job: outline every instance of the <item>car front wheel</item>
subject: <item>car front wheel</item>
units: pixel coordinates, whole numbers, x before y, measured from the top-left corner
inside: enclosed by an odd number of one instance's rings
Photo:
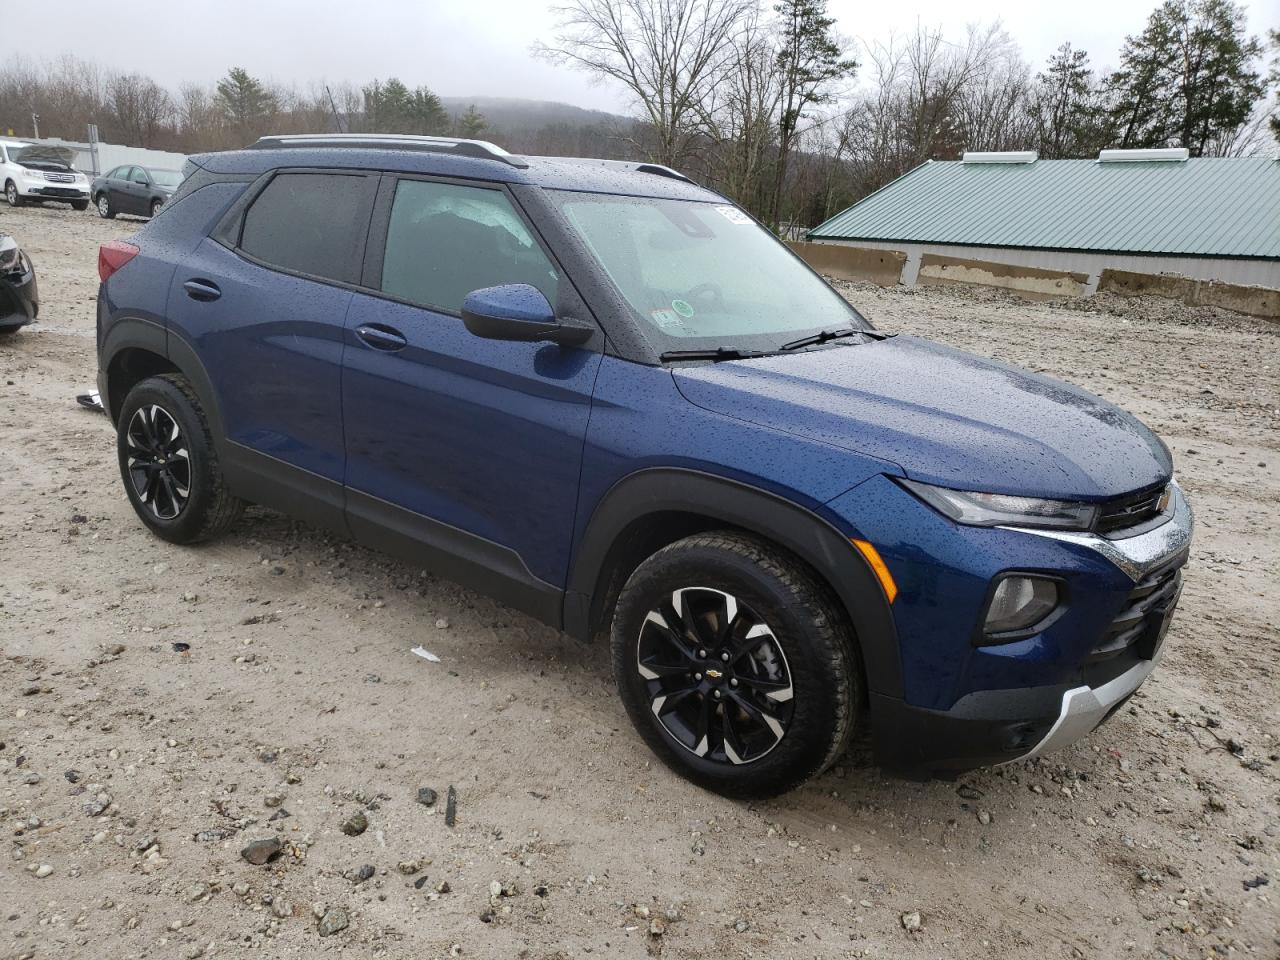
[[[664,762],[685,777],[716,792],[745,797],[771,796],[790,790],[829,767],[848,747],[863,690],[854,639],[834,599],[800,560],[762,539],[734,531],[696,535],[669,545],[640,564],[619,596],[611,636],[614,673],[622,699],[639,733]]]
[[[22,198],[18,192],[16,185],[13,181],[7,181],[5,188],[5,195],[6,201],[10,207],[16,207],[20,206],[22,202]]]
[[[196,394],[186,379],[176,374],[165,374],[145,379],[128,391],[117,422],[119,467],[126,492],[138,516],[150,530],[169,542],[184,544],[212,539],[225,531],[241,513],[244,504],[230,492],[220,469],[207,419]]]
[[[87,199],[83,200],[76,200],[71,202],[72,209],[78,212],[84,212],[88,207],[89,203]]]
[[[153,218],[159,214],[165,202],[157,199],[152,202],[150,208],[150,216]]]

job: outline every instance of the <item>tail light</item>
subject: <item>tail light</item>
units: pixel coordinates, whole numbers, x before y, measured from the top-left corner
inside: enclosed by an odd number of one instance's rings
[[[140,248],[134,244],[119,240],[113,240],[101,245],[99,250],[98,265],[98,270],[101,281],[105,282],[111,276],[125,265],[140,252]]]

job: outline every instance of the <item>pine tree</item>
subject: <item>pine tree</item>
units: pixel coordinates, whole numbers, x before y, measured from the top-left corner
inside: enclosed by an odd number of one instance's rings
[[[781,92],[778,125],[778,157],[770,218],[773,225],[778,226],[788,158],[794,147],[800,122],[809,108],[831,102],[835,97],[834,82],[852,76],[857,67],[855,60],[844,58],[844,51],[834,31],[835,19],[827,15],[826,0],[782,0],[773,8],[779,19],[779,47],[776,60]]]
[[[228,123],[245,135],[264,133],[264,124],[279,109],[276,97],[259,81],[242,68],[234,66],[216,86],[216,101]]]
[[[460,136],[471,139],[479,138],[489,126],[483,114],[479,112],[473,103],[458,120],[456,125]]]
[[[449,118],[439,98],[425,86],[412,90],[394,76],[384,83],[375,81],[363,89],[366,123],[372,132],[430,135],[442,133],[447,129]]]
[[[1262,52],[1258,39],[1246,35],[1246,9],[1227,0],[1168,0],[1152,13],[1142,35],[1127,38],[1121,57],[1121,68],[1108,80],[1113,99],[1112,119],[1121,147],[1184,146],[1195,156],[1201,156],[1216,143],[1224,143],[1246,121],[1265,89],[1253,65]]]
[[[1028,109],[1036,130],[1037,147],[1040,157],[1047,159],[1077,158],[1089,156],[1105,145],[1105,117],[1087,51],[1074,49],[1069,42],[1061,45],[1048,61],[1045,70],[1036,75],[1036,82]]]

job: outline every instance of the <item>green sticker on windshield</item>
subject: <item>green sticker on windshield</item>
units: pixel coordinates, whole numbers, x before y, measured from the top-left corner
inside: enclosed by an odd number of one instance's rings
[[[672,309],[683,318],[688,319],[693,317],[695,312],[693,306],[683,299],[676,299],[671,302]]]

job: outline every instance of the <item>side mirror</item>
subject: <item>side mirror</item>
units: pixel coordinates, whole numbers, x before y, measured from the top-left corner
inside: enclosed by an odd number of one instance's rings
[[[566,346],[581,344],[591,337],[595,327],[584,322],[557,318],[551,305],[543,293],[530,284],[516,283],[478,289],[469,293],[462,304],[461,315],[466,328],[474,335],[489,339],[530,342],[551,342]]]

